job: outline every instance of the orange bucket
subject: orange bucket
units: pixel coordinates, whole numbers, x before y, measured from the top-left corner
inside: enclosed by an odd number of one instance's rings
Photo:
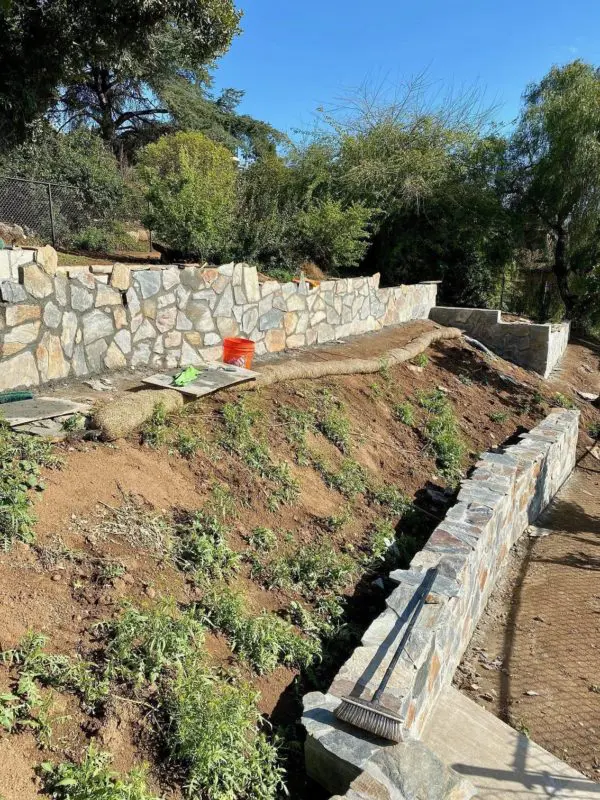
[[[225,338],[223,342],[224,347],[223,356],[223,362],[248,369],[251,369],[252,361],[255,351],[255,342],[244,338]]]

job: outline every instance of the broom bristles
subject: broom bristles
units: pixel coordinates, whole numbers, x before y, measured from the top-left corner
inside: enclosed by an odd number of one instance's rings
[[[345,697],[334,711],[335,716],[342,721],[366,731],[381,738],[396,742],[402,741],[402,730],[403,720],[393,712],[375,703],[357,698]]]

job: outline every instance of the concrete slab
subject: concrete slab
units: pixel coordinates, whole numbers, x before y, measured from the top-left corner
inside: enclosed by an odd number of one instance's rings
[[[556,800],[598,800],[600,796],[600,784],[593,782],[485,710],[451,686],[442,693],[427,724],[422,740],[440,758],[476,786],[478,800],[531,800],[535,798],[552,798]]]

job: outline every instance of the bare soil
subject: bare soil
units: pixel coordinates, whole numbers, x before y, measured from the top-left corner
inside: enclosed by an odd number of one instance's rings
[[[135,541],[135,525],[121,534],[109,525],[132,503],[166,517],[202,508],[216,480],[229,487],[237,500],[239,516],[231,521],[230,546],[242,552],[248,548],[244,536],[257,526],[268,526],[278,533],[280,551],[316,541],[323,535],[322,518],[339,513],[347,501],[311,467],[290,466],[302,489],[297,503],[270,512],[266,485],[236,457],[217,444],[222,431],[221,410],[224,402],[236,399],[236,393],[227,391],[186,408],[173,424],[205,437],[208,449],[188,460],[168,448],[150,449],[136,436],[110,445],[76,441],[55,446],[64,461],[62,469],[45,471],[46,491],[35,496],[36,545],[18,545],[0,557],[0,648],[12,648],[29,628],[48,634],[53,653],[90,653],[92,623],[115,616],[124,598],[136,604],[154,603],[162,596],[173,596],[182,603],[193,602],[198,592],[175,567]],[[421,435],[394,418],[392,405],[414,397],[416,390],[446,389],[468,448],[468,463],[473,463],[479,453],[499,445],[519,431],[528,429],[547,413],[552,391],[534,376],[499,359],[491,362],[460,339],[437,344],[428,351],[429,365],[402,364],[383,374],[281,384],[244,395],[248,403],[262,412],[262,429],[275,459],[293,461],[287,428],[278,412],[284,406],[307,410],[318,392],[327,389],[344,403],[352,427],[352,456],[369,471],[372,480],[393,484],[436,516],[443,516],[444,510],[426,490],[445,487]],[[32,800],[40,795],[34,768],[41,761],[77,758],[92,736],[115,755],[115,768],[126,771],[139,762],[152,761],[151,785],[166,796],[178,796],[163,780],[160,765],[154,761],[150,723],[142,708],[125,699],[113,698],[104,717],[96,719],[85,716],[72,696],[57,695],[57,709],[67,709],[56,729],[51,754],[40,752],[31,734],[0,734],[0,793],[5,800]],[[281,667],[272,674],[258,678],[245,671],[261,692],[260,710],[276,725],[295,725],[299,715],[298,694],[307,689],[306,677]],[[418,325],[312,350],[311,358],[369,355],[395,347],[420,330]],[[351,620],[364,628],[382,606],[384,594],[373,582],[375,575],[366,575],[347,588]],[[354,517],[342,530],[328,537],[336,548],[348,552],[363,547],[377,510],[360,497],[354,504]],[[292,591],[265,591],[243,568],[232,584],[246,594],[249,609],[279,611],[299,597]],[[205,646],[215,664],[239,666],[222,636],[210,635]],[[311,448],[337,466],[344,456],[320,434],[311,436]],[[108,560],[121,562],[126,574],[108,583],[98,580],[98,563]],[[291,776],[293,797],[319,797],[299,772]],[[9,668],[0,665],[0,689],[11,684]],[[69,387],[71,397],[91,392],[82,385]],[[598,414],[581,400],[587,420]],[[76,554],[76,558],[60,556],[60,550]]]

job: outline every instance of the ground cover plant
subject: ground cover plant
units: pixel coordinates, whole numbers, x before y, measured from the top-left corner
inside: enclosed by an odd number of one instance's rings
[[[225,416],[221,397],[188,406],[184,412],[154,420],[167,434],[149,446],[133,438],[114,447],[78,441],[54,448],[66,462],[34,504],[39,519],[35,546],[17,544],[0,563],[0,576],[8,599],[0,605],[5,663],[0,666],[1,694],[0,787],[6,768],[4,741],[31,741],[30,770],[44,760],[64,767],[77,782],[90,736],[99,753],[115,753],[119,768],[97,766],[112,792],[112,782],[129,787],[133,765],[150,761],[144,787],[152,799],[173,789],[198,800],[276,798],[283,780],[292,797],[314,797],[303,773],[298,699],[306,690],[326,688],[384,602],[381,579],[395,566],[405,567],[443,515],[442,498],[452,498],[451,481],[443,476],[431,422],[452,409],[455,433],[464,443],[462,470],[481,452],[510,435],[518,424],[529,428],[548,406],[536,400],[537,382],[523,389],[528,377],[515,368],[518,385],[496,379],[494,369],[458,342],[432,348],[426,370],[415,372],[406,365],[384,368],[376,378],[382,392],[373,399],[370,376],[348,376],[335,380],[297,382],[227,399],[230,408]],[[292,503],[270,503],[270,492],[279,488],[271,468],[284,465],[299,487]],[[345,445],[331,427],[318,424],[332,408],[347,418]],[[182,453],[175,444],[183,434],[203,442],[193,453]],[[49,633],[48,641],[22,639],[30,626]],[[409,404],[414,416],[409,424],[399,419],[395,408]],[[251,785],[250,769],[259,770],[262,784]],[[35,747],[52,746],[50,757]],[[108,485],[113,494],[97,492]],[[586,427],[593,421],[587,408]]]

